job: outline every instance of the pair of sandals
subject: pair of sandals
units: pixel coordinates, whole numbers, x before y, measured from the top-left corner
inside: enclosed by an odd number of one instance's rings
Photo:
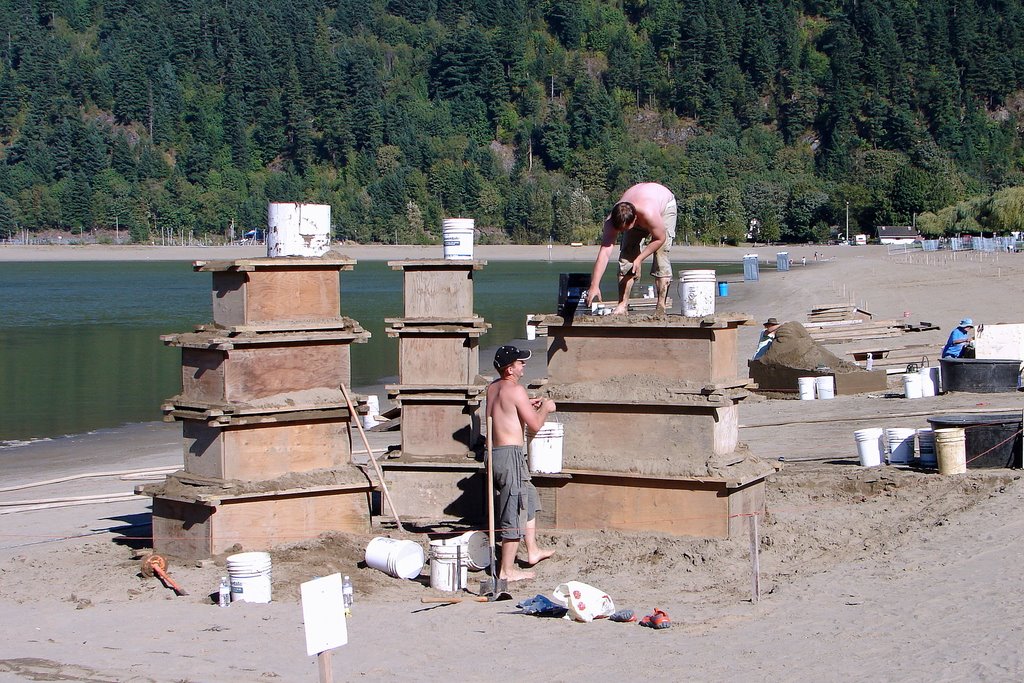
[[[646,616],[640,620],[639,625],[648,627],[654,629],[663,629],[671,627],[671,620],[665,612],[659,609],[655,609],[653,614]]]

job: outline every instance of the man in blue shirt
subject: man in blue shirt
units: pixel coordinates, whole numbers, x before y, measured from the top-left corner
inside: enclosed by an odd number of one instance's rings
[[[973,347],[969,346],[969,342],[971,342],[974,328],[973,322],[971,318],[965,318],[960,321],[958,326],[951,332],[941,354],[942,358],[969,358],[973,357]]]

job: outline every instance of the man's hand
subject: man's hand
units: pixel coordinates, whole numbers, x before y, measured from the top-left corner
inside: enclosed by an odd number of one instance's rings
[[[599,286],[592,285],[587,293],[586,300],[586,305],[589,306],[595,301],[603,301],[600,290]]]
[[[641,255],[635,259],[632,265],[632,269],[634,277],[638,278],[641,276],[641,272],[643,261],[643,256]]]

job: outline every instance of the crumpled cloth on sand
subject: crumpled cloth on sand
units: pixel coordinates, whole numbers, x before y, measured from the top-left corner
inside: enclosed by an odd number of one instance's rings
[[[539,594],[534,597],[522,601],[515,606],[522,610],[522,614],[550,617],[561,617],[566,614],[567,608],[552,601],[543,595]]]

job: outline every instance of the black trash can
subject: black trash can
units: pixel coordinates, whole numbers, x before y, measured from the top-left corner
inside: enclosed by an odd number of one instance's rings
[[[1022,468],[1022,415],[1018,413],[1005,413],[1003,414],[957,414],[929,417],[928,421],[933,429],[948,428],[963,428],[965,432],[965,445],[967,465],[968,469],[979,468]]]
[[[990,393],[1018,391],[1021,361],[1012,359],[988,359],[940,358],[942,388],[946,391],[981,393]]]

